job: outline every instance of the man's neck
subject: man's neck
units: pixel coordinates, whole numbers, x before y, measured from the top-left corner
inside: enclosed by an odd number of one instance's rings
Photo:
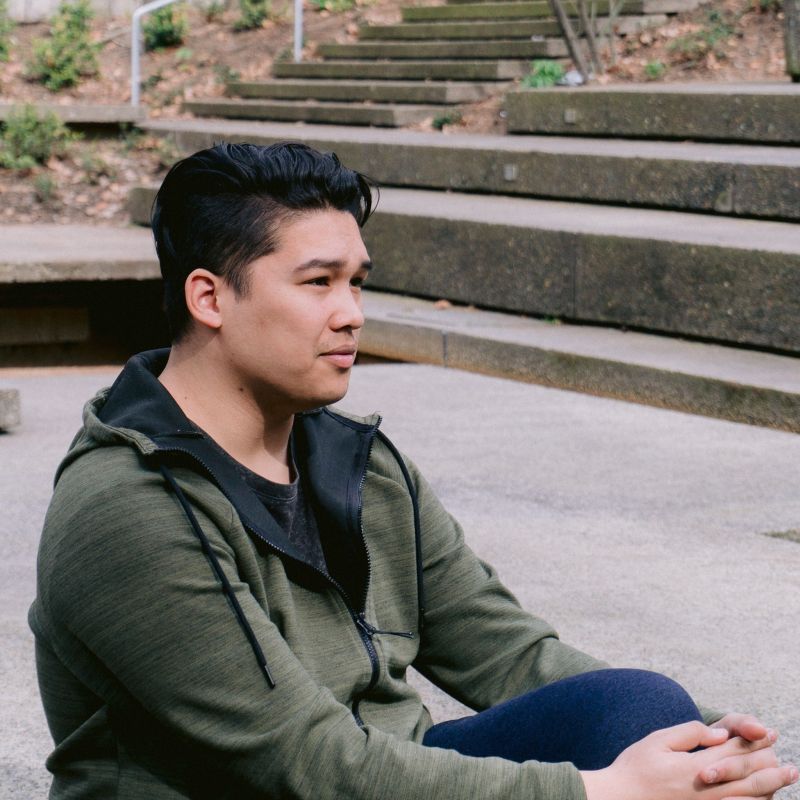
[[[294,420],[294,414],[269,414],[244,387],[238,386],[224,365],[215,364],[213,359],[187,344],[172,348],[166,367],[159,376],[159,380],[189,419],[204,431],[231,456],[257,474],[278,483],[289,483],[291,479],[289,440]]]

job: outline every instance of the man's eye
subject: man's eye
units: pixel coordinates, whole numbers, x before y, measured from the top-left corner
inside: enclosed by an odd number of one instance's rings
[[[357,276],[351,279],[351,285],[355,287],[361,287],[364,285],[366,278],[359,276]]]
[[[329,282],[329,278],[326,276],[319,276],[310,280],[306,282],[311,285],[322,286],[327,286]]]

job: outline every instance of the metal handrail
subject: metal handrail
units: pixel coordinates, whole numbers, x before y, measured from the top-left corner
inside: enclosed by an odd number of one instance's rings
[[[148,13],[178,1],[179,0],[154,0],[141,6],[134,11],[132,17],[131,48],[131,106],[138,106],[140,102],[141,69],[140,58],[141,32],[141,18]],[[297,64],[302,61],[303,34],[303,0],[294,0],[294,60]]]

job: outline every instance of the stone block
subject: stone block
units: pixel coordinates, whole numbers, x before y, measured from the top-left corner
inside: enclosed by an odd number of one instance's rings
[[[579,241],[575,237],[560,231],[538,231],[535,237],[528,228],[390,213],[379,211],[364,229],[365,242],[381,266],[370,276],[370,284],[376,288],[432,298],[445,298],[462,303],[478,303],[485,307],[555,316],[570,316],[573,306],[572,264],[578,256]]]
[[[627,363],[610,358],[594,357],[455,333],[447,336],[447,359],[446,366],[563,389],[772,428],[800,433],[800,394],[771,388],[737,384],[707,376],[681,373],[648,365]]]
[[[14,389],[0,389],[0,431],[8,431],[20,425],[21,421],[20,399],[18,390]]]
[[[723,86],[716,90],[710,86],[673,88],[665,84],[654,90],[641,90],[636,87],[619,90],[607,89],[512,91],[506,97],[509,132],[516,133],[556,134],[586,136],[665,138],[793,144],[800,144],[800,87],[777,84],[765,87]]]
[[[575,317],[582,320],[602,322],[795,351],[800,350],[800,254],[704,245],[682,242],[594,235],[583,238],[575,275]]]
[[[445,362],[445,336],[441,331],[427,327],[382,319],[376,319],[368,317],[359,340],[359,352],[390,359],[443,366]]]

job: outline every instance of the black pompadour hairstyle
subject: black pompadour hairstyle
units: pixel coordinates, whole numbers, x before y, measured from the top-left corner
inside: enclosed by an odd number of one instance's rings
[[[224,278],[239,295],[246,295],[249,287],[249,263],[276,250],[280,225],[292,216],[306,211],[332,209],[349,212],[362,227],[373,211],[373,184],[366,176],[343,166],[334,153],[322,153],[304,144],[285,142],[267,146],[221,143],[178,161],[166,175],[153,204],[151,223],[164,284],[164,307],[173,341],[178,342],[188,330],[190,316],[185,302],[184,287],[187,276],[196,268],[202,267]]]

